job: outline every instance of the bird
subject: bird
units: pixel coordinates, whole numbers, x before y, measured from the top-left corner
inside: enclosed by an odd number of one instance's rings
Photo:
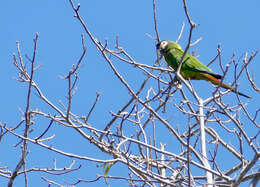
[[[183,78],[187,80],[205,80],[210,82],[215,85],[219,86],[223,88],[228,89],[237,94],[243,96],[247,98],[251,98],[251,97],[238,91],[234,88],[229,85],[222,82],[222,80],[223,76],[220,75],[215,73],[208,67],[202,63],[195,57],[192,55],[188,53],[186,53],[183,59],[183,63],[181,69],[180,68],[180,73]],[[180,45],[175,42],[168,40],[163,40],[159,42],[156,45],[157,52],[161,54],[164,58],[168,65],[169,66],[171,67],[176,71],[183,55],[184,54],[184,50],[182,49]]]

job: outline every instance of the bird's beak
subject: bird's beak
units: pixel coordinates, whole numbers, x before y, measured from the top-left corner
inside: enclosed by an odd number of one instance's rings
[[[160,48],[160,42],[156,44],[156,50],[158,55],[161,55],[162,53],[161,49]]]
[[[156,44],[156,49],[158,50],[160,47],[160,42]]]

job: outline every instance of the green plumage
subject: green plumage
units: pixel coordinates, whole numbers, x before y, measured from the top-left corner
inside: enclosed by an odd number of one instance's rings
[[[190,54],[186,52],[180,72],[182,76],[184,79],[197,80],[206,80],[216,85],[218,85],[224,88],[229,89],[233,92],[234,92],[245,97],[250,98],[250,97],[240,92],[239,92],[227,84],[221,83],[220,78],[221,80],[222,76],[218,74],[216,74],[208,67],[203,64],[196,58]],[[184,53],[184,50],[176,43],[172,41],[166,40],[159,42],[156,46],[158,51],[163,55],[168,65],[172,67],[175,70],[177,70],[179,64]]]

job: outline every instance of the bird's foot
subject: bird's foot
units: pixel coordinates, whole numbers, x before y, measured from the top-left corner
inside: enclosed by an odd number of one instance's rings
[[[177,76],[175,76],[171,83],[171,84],[179,89],[181,89],[182,88],[181,81]]]

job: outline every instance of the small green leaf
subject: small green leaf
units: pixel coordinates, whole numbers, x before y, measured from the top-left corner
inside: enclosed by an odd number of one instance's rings
[[[105,178],[106,185],[107,183],[108,185],[107,177],[105,176],[107,176],[110,169],[115,163],[116,162],[112,162],[108,163],[105,163],[103,166],[103,167],[105,170],[104,174]]]

